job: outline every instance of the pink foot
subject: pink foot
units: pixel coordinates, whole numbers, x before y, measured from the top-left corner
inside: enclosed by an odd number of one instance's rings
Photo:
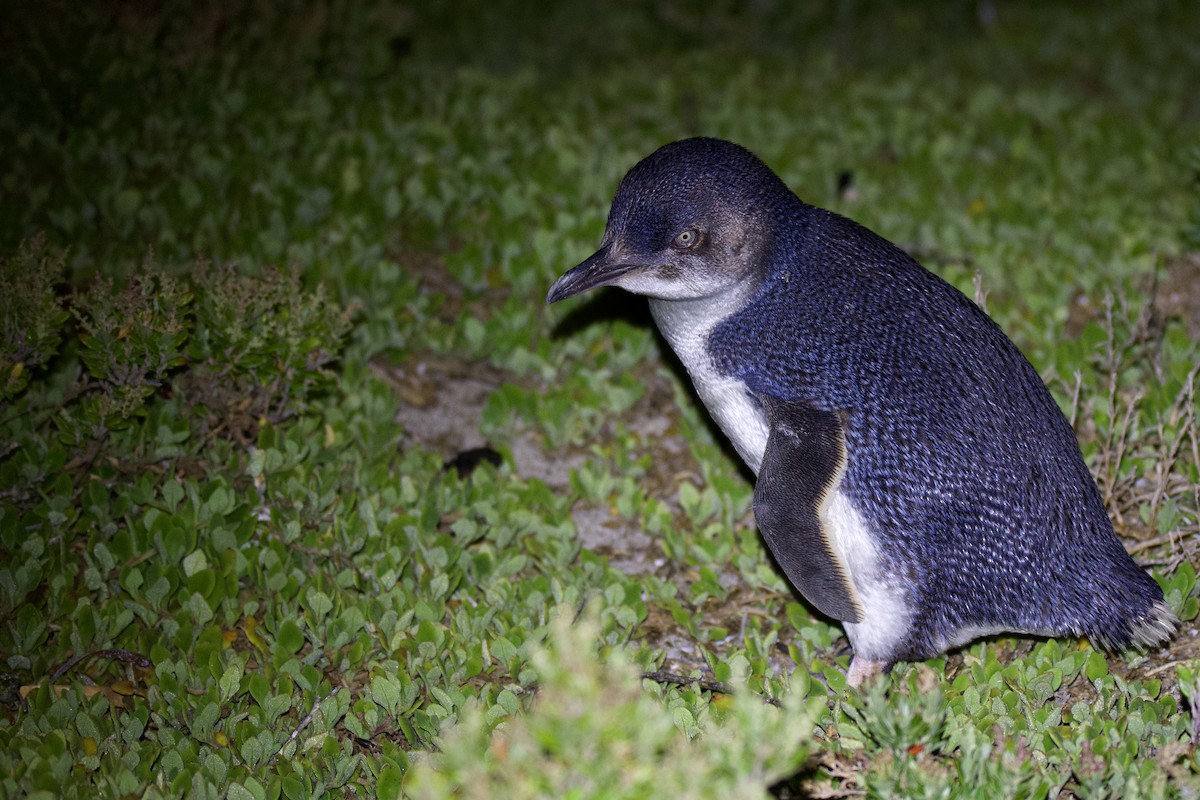
[[[883,674],[888,666],[887,662],[867,659],[856,654],[852,659],[847,674],[847,682],[850,687],[859,688],[865,682]]]

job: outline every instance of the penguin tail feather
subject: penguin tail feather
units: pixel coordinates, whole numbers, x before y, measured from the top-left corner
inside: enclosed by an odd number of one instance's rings
[[[1139,651],[1144,651],[1169,639],[1175,633],[1180,621],[1162,600],[1152,603],[1146,611],[1137,617],[1128,620],[1124,630],[1114,637],[1109,629],[1085,629],[1078,632],[1103,650],[1116,651],[1131,647]]]
[[[1173,636],[1179,625],[1179,620],[1163,601],[1157,601],[1151,607],[1148,612],[1131,624],[1132,644],[1139,649],[1145,649],[1158,645]]]

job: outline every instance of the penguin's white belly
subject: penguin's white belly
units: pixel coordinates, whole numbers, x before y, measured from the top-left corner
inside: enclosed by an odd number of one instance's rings
[[[718,375],[703,375],[693,372],[692,376],[697,392],[709,413],[734,446],[740,457],[757,475],[765,452],[769,431],[766,417],[760,405],[751,397],[742,381]]]
[[[893,652],[896,644],[906,636],[911,618],[904,590],[882,562],[874,535],[839,484],[823,512],[831,546],[851,577],[863,608],[863,622],[843,624],[855,653],[870,658],[884,657]],[[739,455],[757,476],[767,445],[769,428],[763,408],[751,395],[742,381],[720,373],[713,364],[704,344],[713,325],[681,325],[667,307],[668,303],[651,301],[651,308],[659,327],[685,366],[705,407],[734,446]]]
[[[850,499],[839,487],[835,491],[825,512],[832,548],[848,571],[858,593],[863,610],[863,621],[858,623],[842,623],[855,654],[875,660],[894,652],[897,644],[905,638],[911,623],[911,613],[908,607],[907,594],[899,583],[897,575],[891,573],[881,559],[873,535]]]

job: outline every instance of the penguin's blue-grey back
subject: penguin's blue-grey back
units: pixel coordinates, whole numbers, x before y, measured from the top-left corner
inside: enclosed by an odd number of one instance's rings
[[[1145,638],[1138,625],[1156,625],[1161,593],[1153,579],[1132,562],[1113,533],[1100,494],[1082,458],[1073,432],[1035,370],[992,320],[959,291],[920,266],[903,251],[854,222],[829,212],[803,205],[798,219],[779,236],[757,296],[713,331],[708,345],[719,369],[744,381],[749,389],[842,414],[849,460],[843,487],[872,527],[905,557],[892,562],[899,570],[928,570],[906,582],[920,594],[909,652],[895,654],[902,659],[926,658],[944,650],[949,632],[979,628],[1037,632],[1070,631],[1108,645],[1125,646]]]

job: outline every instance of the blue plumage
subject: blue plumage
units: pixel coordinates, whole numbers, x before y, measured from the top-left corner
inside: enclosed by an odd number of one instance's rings
[[[898,572],[909,572],[916,614],[908,640],[892,656],[905,660],[929,658],[942,650],[942,636],[967,626],[1077,634],[1122,646],[1134,642],[1137,623],[1147,620],[1163,595],[1154,581],[1131,561],[1113,533],[1102,501],[1068,424],[1033,368],[988,316],[953,287],[922,268],[902,251],[843,217],[796,204],[796,229],[805,231],[803,242],[783,241],[755,298],[715,328],[707,344],[720,371],[743,379],[749,391],[804,402],[816,408],[843,412],[849,462],[842,486],[872,529],[885,543],[884,556]]]
[[[598,285],[616,285],[649,296],[655,320],[692,375],[700,397],[758,476],[754,509],[764,536],[790,579],[814,605],[843,620],[856,654],[850,675],[857,681],[897,660],[921,660],[982,635],[1004,631],[1085,636],[1108,648],[1154,644],[1172,633],[1175,624],[1157,584],[1123,551],[1068,423],[1031,365],[991,319],[968,299],[895,246],[847,218],[804,204],[757,158],[737,145],[714,139],[690,139],[665,146],[633,168],[617,189],[601,251],[558,280],[547,298],[552,302]]]

